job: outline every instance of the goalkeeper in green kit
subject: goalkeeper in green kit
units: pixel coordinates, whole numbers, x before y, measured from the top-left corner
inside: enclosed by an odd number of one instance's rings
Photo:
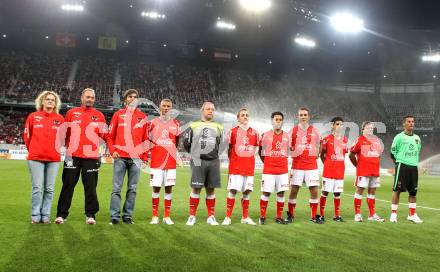
[[[419,155],[421,148],[421,142],[420,137],[413,132],[414,128],[415,120],[414,116],[407,115],[403,120],[404,131],[395,136],[391,148],[391,157],[395,163],[395,174],[393,188],[390,222],[397,223],[397,212],[400,195],[401,192],[408,192],[409,196],[408,198],[409,214],[406,219],[414,223],[423,223],[416,213],[416,198],[418,186],[418,171]]]

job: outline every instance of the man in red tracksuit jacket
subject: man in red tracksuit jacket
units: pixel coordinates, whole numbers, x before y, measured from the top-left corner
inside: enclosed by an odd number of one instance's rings
[[[72,109],[67,112],[65,117],[66,133],[66,156],[62,176],[63,185],[58,202],[56,224],[63,224],[69,213],[69,209],[71,205],[74,189],[81,175],[85,196],[85,206],[86,224],[96,224],[95,215],[99,210],[99,205],[96,190],[98,179],[98,173],[101,162],[100,161],[99,147],[104,141],[107,129],[104,114],[93,107],[95,99],[95,90],[87,88],[82,91],[81,100],[81,107],[77,107]]]
[[[132,216],[134,210],[137,184],[140,176],[141,159],[145,164],[148,159],[147,146],[148,148],[148,120],[146,115],[136,107],[136,100],[138,97],[138,91],[134,89],[128,89],[124,94],[124,103],[126,107],[115,112],[111,120],[107,137],[107,144],[110,154],[114,158],[113,169],[113,187],[111,195],[110,208],[110,224],[118,224],[121,218],[121,191],[126,171],[128,176],[126,198],[123,207],[122,219],[124,223],[130,224],[134,223]]]

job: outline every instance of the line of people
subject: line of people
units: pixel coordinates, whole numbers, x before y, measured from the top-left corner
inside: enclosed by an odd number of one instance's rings
[[[100,210],[96,190],[100,165],[100,146],[105,142],[113,159],[113,186],[110,205],[110,224],[126,223],[133,224],[136,190],[141,170],[150,164],[150,184],[152,188],[152,215],[151,224],[159,224],[160,189],[165,186],[163,223],[173,225],[170,215],[172,200],[172,189],[176,182],[177,148],[179,141],[183,142],[184,149],[191,155],[191,171],[188,226],[195,225],[201,190],[205,188],[208,213],[207,224],[218,225],[215,216],[215,189],[221,187],[221,176],[219,155],[227,149],[229,161],[228,191],[226,213],[222,225],[230,225],[237,192],[241,192],[242,223],[253,225],[257,224],[249,217],[249,197],[254,185],[255,153],[259,155],[264,164],[261,183],[260,212],[259,224],[266,224],[266,212],[270,195],[275,192],[277,196],[275,223],[291,224],[294,220],[298,191],[304,183],[311,193],[309,201],[311,221],[318,224],[324,224],[326,200],[330,192],[334,194],[334,221],[342,222],[340,203],[344,185],[345,155],[349,152],[349,157],[356,169],[356,192],[354,197],[355,221],[362,222],[361,207],[363,194],[366,188],[369,211],[368,221],[384,222],[375,210],[375,193],[380,184],[380,159],[384,145],[374,133],[374,123],[365,121],[361,128],[362,135],[357,138],[352,147],[348,148],[343,119],[337,116],[331,120],[332,133],[322,139],[317,128],[310,124],[311,112],[306,107],[298,110],[298,124],[288,133],[282,130],[284,115],[280,111],[271,114],[272,129],[261,134],[249,126],[249,112],[244,107],[237,112],[238,125],[232,128],[225,137],[224,125],[213,121],[216,106],[211,102],[205,102],[201,108],[201,119],[192,123],[183,131],[179,122],[170,115],[173,105],[171,100],[163,99],[160,104],[160,116],[150,121],[144,113],[137,108],[138,92],[131,88],[124,93],[125,107],[114,114],[108,128],[103,114],[93,107],[95,99],[94,90],[87,88],[81,93],[81,106],[69,110],[64,119],[58,112],[62,102],[54,91],[44,91],[36,99],[36,112],[30,114],[26,120],[24,138],[29,153],[28,162],[32,180],[32,209],[31,222],[49,224],[56,176],[61,158],[61,146],[67,147],[62,177],[63,184],[57,206],[56,224],[63,224],[68,217],[75,186],[81,176],[85,194],[85,212],[87,224],[96,224],[95,214]],[[415,213],[418,182],[417,164],[421,146],[420,138],[414,134],[414,116],[406,116],[403,123],[405,129],[393,140],[392,157],[396,164],[396,172],[393,187],[391,222],[397,222],[397,210],[400,192],[409,192],[409,220],[416,223],[424,222]],[[318,197],[320,183],[317,162],[319,157],[324,163],[322,194]],[[126,197],[121,213],[121,191],[126,173],[128,177]],[[287,217],[283,219],[284,193],[290,189]],[[288,158],[292,155],[292,166],[289,175]]]

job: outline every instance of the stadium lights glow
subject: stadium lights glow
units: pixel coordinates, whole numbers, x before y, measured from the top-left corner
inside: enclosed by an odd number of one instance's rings
[[[298,36],[294,38],[294,42],[299,45],[304,47],[313,48],[316,46],[316,42],[313,40],[305,37],[299,36]]]
[[[49,39],[49,36],[45,36],[45,39]]]
[[[234,24],[219,20],[216,24],[217,28],[221,29],[234,30],[236,29],[236,26]]]
[[[61,9],[65,11],[81,12],[84,11],[84,6],[82,5],[75,5],[65,4],[61,6]]]
[[[201,49],[198,51],[203,52],[204,51],[203,48],[199,48]]]
[[[143,11],[142,13],[141,11],[141,16],[144,17],[148,17],[148,18],[156,20],[157,19],[165,19],[166,17],[166,15],[165,14],[161,14],[154,11],[147,12]]]
[[[8,36],[5,34],[3,34],[2,37],[5,38]]]
[[[422,61],[425,62],[440,62],[440,54],[437,53],[435,54],[426,55],[422,56]]]
[[[270,0],[240,0],[240,3],[243,8],[249,11],[258,13],[263,11],[266,10],[271,7],[272,3]]]
[[[333,28],[340,32],[349,33],[357,33],[363,30],[364,30],[364,24],[363,20],[351,14],[347,13],[337,13],[330,18],[330,22]]]
[[[387,78],[387,75],[383,75],[383,78]]]
[[[129,40],[126,40],[125,43],[128,44],[129,42]]]

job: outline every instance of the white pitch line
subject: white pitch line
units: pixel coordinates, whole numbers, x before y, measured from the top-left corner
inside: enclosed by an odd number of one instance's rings
[[[417,208],[421,208],[435,211],[440,211],[440,209],[439,208],[435,208],[423,206],[417,205]],[[379,199],[376,198],[376,200],[380,202],[391,203],[391,201]],[[342,193],[342,195],[353,197],[354,197],[354,195],[346,194]],[[408,204],[406,203],[399,203],[399,205],[403,205],[408,206]],[[221,173],[221,175],[227,176],[229,175],[225,173]]]
[[[440,209],[438,208],[434,208],[430,207],[422,206],[417,205],[417,208],[421,208],[430,210],[439,211],[440,211]],[[391,203],[391,201],[379,199],[376,198],[377,201],[388,203]],[[345,194],[343,193],[342,195],[353,197],[355,196],[350,194]],[[403,205],[408,206],[408,204],[406,203],[399,203],[399,205]]]

